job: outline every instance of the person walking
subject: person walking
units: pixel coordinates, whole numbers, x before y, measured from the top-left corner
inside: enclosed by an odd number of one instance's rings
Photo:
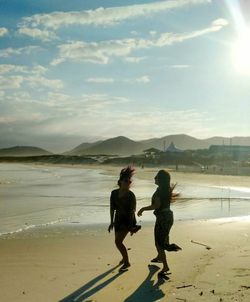
[[[137,212],[138,216],[142,216],[144,211],[149,211],[153,210],[156,217],[154,232],[155,245],[158,253],[156,257],[150,262],[163,263],[163,267],[158,276],[166,277],[167,272],[169,271],[169,267],[167,261],[165,250],[170,251],[178,251],[182,249],[174,243],[172,244],[169,243],[169,234],[174,221],[173,213],[170,207],[171,201],[172,203],[179,194],[173,192],[175,185],[171,185],[170,182],[171,178],[169,173],[164,170],[160,170],[155,177],[155,183],[158,187],[154,193],[152,197],[152,201],[151,205],[142,208]]]
[[[110,198],[110,224],[108,228],[109,233],[114,227],[115,235],[115,243],[117,248],[122,255],[122,259],[120,262],[121,266],[120,271],[127,270],[130,265],[127,249],[123,242],[129,232],[132,235],[138,231],[142,227],[136,224],[136,219],[135,215],[136,207],[136,198],[134,194],[130,189],[132,181],[131,179],[135,171],[132,167],[128,166],[128,167],[121,170],[120,175],[118,182],[119,188],[112,191]]]

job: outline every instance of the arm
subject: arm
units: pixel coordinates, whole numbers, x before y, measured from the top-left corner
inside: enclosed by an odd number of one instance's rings
[[[150,205],[146,207],[141,208],[138,212],[137,214],[138,216],[142,216],[142,214],[145,210],[146,211],[154,210],[160,207],[160,199],[157,197],[155,197],[154,200],[154,202]]]
[[[108,228],[109,233],[113,228],[114,226],[114,211],[115,213],[114,198],[113,193],[112,191],[110,198],[110,224]]]
[[[114,214],[115,210],[112,208],[110,208],[110,224],[113,224],[114,222]]]
[[[135,215],[136,207],[136,198],[133,192],[131,192],[130,197],[130,214],[129,212],[130,216],[130,228],[132,228],[136,223]]]
[[[172,194],[171,203],[177,202],[176,201],[177,199],[180,195],[180,193],[176,193],[172,192]]]
[[[177,183],[171,185],[172,194],[170,195],[172,195],[171,198],[171,203],[175,202],[178,196],[179,198],[180,194],[181,193],[175,192],[174,191],[174,190],[177,185]]]

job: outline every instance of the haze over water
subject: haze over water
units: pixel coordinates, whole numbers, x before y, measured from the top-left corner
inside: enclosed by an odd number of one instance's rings
[[[90,224],[109,223],[109,201],[110,191],[116,188],[117,176],[106,175],[104,170],[97,170],[74,167],[45,166],[18,164],[0,164],[0,234],[18,232],[26,229],[43,225],[61,223],[78,223],[86,225]],[[176,220],[191,219],[202,219],[250,215],[250,189],[242,187],[227,187],[207,185],[196,185],[192,179],[192,175],[187,173],[187,182],[178,184],[177,190],[181,193],[180,199],[172,207]],[[131,189],[137,196],[137,208],[150,203],[151,197],[156,187],[152,181],[135,178]],[[154,215],[148,211],[138,221],[147,221],[154,220]]]

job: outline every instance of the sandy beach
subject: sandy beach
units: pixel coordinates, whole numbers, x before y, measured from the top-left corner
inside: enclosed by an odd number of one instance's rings
[[[45,228],[35,231],[27,231],[0,239],[0,248],[1,286],[0,293],[2,301],[78,301],[106,302],[113,301],[237,301],[250,301],[250,295],[250,260],[250,218],[239,218],[237,219],[222,219],[205,221],[177,222],[172,229],[171,240],[182,246],[183,250],[177,253],[168,253],[168,259],[172,274],[167,281],[158,280],[157,275],[161,265],[148,266],[155,253],[153,242],[153,224],[145,224],[140,232],[132,237],[128,237],[126,241],[130,256],[131,266],[127,272],[119,273],[117,265],[120,259],[119,255],[113,244],[113,234],[108,234],[105,224],[86,228],[76,225]],[[208,245],[211,249],[191,242],[191,240]]]
[[[162,265],[150,265],[150,260],[156,256],[153,237],[153,222],[147,221],[142,216],[142,230],[132,237],[128,236],[125,242],[129,250],[131,266],[127,272],[118,273],[120,256],[114,245],[114,234],[107,233],[107,223],[86,225],[76,220],[32,228],[0,237],[0,250],[1,286],[0,291],[1,301],[32,301],[94,302],[125,301],[123,302],[184,301],[250,301],[250,260],[250,215],[246,217],[176,221],[171,232],[171,242],[175,242],[184,249],[179,253],[167,253],[171,274],[167,280],[158,279],[157,273]],[[195,185],[230,186],[249,188],[249,177],[219,176],[171,172],[173,181],[181,184],[188,183]],[[72,167],[79,169],[88,169],[99,170],[101,174],[115,176],[119,173],[121,167],[90,166]],[[137,168],[136,178],[147,181],[152,179],[159,168],[151,168],[141,169]],[[45,170],[45,176],[50,175],[56,178],[61,175],[59,170]],[[185,208],[181,211],[190,211],[191,208]],[[65,167],[67,173],[74,173]],[[197,243],[206,244],[208,248]]]

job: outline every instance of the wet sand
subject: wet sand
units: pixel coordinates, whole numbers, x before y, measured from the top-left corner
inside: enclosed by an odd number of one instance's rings
[[[153,240],[153,224],[144,224],[142,230],[133,236],[126,239],[126,245],[129,250],[131,265],[128,271],[120,274],[117,265],[120,260],[120,256],[113,243],[114,234],[109,234],[104,225],[98,225],[86,228],[76,224],[69,226],[45,227],[35,231],[31,230],[6,237],[0,238],[0,265],[1,271],[0,280],[1,286],[0,291],[1,301],[62,301],[66,302],[77,301],[107,302],[112,301],[142,301],[146,302],[155,301],[250,301],[250,218],[240,218],[236,219],[224,219],[175,223],[171,232],[171,241],[181,245],[183,250],[177,253],[168,253],[168,259],[172,274],[165,281],[157,278],[157,273],[162,265],[147,266],[155,255]],[[208,245],[211,249],[191,242],[191,240]]]

